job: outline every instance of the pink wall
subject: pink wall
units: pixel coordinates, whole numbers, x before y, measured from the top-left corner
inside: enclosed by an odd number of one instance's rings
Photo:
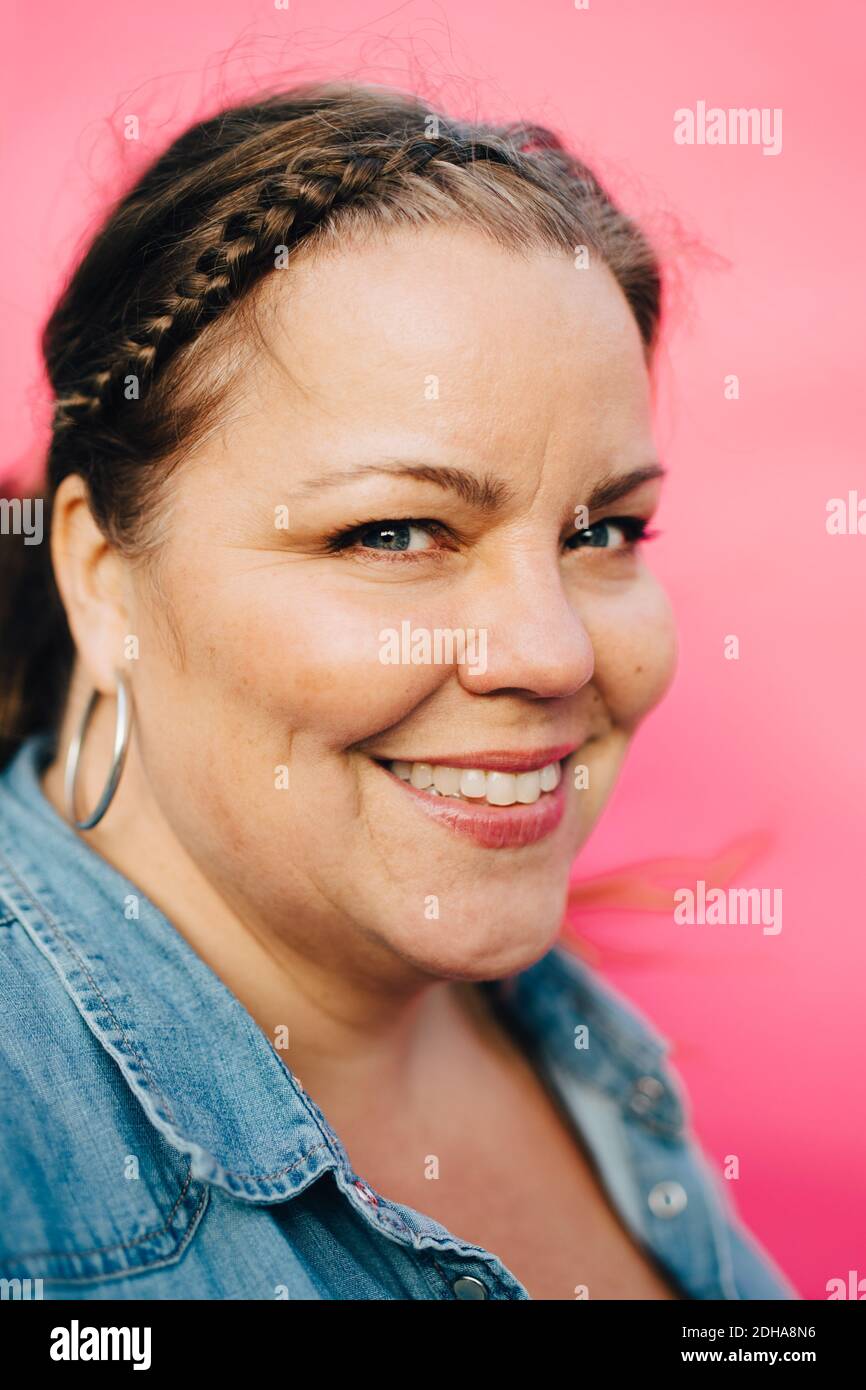
[[[168,0],[118,7],[114,0],[80,0],[73,6],[14,5],[2,97],[3,185],[16,194],[2,221],[3,370],[0,481],[33,465],[43,441],[37,331],[85,227],[121,176],[221,94],[242,95],[258,79],[343,73],[417,87],[468,114],[541,119],[568,133],[666,246],[676,247],[689,296],[678,301],[663,369],[658,438],[672,475],[651,555],[680,612],[682,650],[679,680],[636,744],[613,804],[578,866],[577,880],[655,857],[692,856],[701,864],[648,869],[663,886],[663,912],[577,906],[573,921],[601,967],[676,1043],[674,1057],[689,1088],[698,1132],[713,1159],[739,1154],[742,1176],[730,1186],[741,1211],[806,1297],[824,1298],[827,1279],[866,1269],[863,987],[866,935],[862,899],[864,746],[862,736],[866,535],[830,536],[825,525],[827,499],[866,492],[863,452],[861,323],[855,311],[865,213],[860,148],[863,18],[849,0],[794,6],[787,0],[729,0],[721,6],[686,0],[591,0],[588,12],[565,0],[387,4],[292,0],[288,13],[267,0]],[[783,889],[783,930],[765,935],[759,926],[680,926],[670,919],[670,888],[703,877],[724,884]],[[783,144],[775,157],[754,146],[675,145],[672,112],[701,100],[722,107],[782,108]],[[141,119],[140,145],[120,140],[123,116]],[[722,379],[731,372],[740,378],[740,400],[725,400]],[[723,638],[739,636],[740,660],[724,659]]]

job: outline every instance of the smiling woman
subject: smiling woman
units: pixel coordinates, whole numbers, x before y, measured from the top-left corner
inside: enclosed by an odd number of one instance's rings
[[[111,212],[47,324],[44,353],[57,404],[50,455],[51,559],[18,546],[23,592],[38,595],[39,635],[9,631],[2,732],[11,756],[0,783],[0,920],[9,939],[3,1046],[10,1060],[1,1184],[11,1183],[0,1249],[5,1274],[43,1279],[46,1295],[143,1298],[396,1298],[789,1298],[793,1292],[737,1223],[689,1131],[663,1039],[558,943],[571,865],[609,796],[631,736],[671,681],[676,643],[668,602],[642,559],[662,485],[652,434],[650,370],[659,321],[660,276],[648,244],[590,174],[544,129],[467,126],[382,88],[316,85],[225,112],[185,133]],[[403,660],[381,661],[382,632],[485,633],[484,661],[423,642]],[[64,1183],[39,1180],[62,1153]],[[138,1182],[122,1181],[131,1154]]]

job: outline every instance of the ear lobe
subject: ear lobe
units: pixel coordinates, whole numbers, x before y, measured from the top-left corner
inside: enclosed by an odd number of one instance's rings
[[[124,592],[125,563],[103,534],[93,517],[86,482],[78,475],[68,475],[58,487],[52,504],[51,555],[57,582],[79,658],[93,686],[106,694],[113,693],[116,683],[115,673],[123,658],[123,638],[129,627]]]

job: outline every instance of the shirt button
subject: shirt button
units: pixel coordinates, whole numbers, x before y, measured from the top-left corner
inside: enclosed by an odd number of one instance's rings
[[[664,1094],[664,1085],[655,1077],[647,1075],[639,1078],[634,1087],[630,1102],[631,1109],[639,1114],[647,1113]]]
[[[649,1193],[647,1199],[650,1209],[654,1215],[663,1218],[670,1218],[678,1215],[687,1207],[688,1197],[686,1192],[681,1184],[672,1180],[657,1183]]]
[[[366,1184],[359,1180],[355,1180],[354,1185],[360,1196],[363,1200],[374,1206],[378,1206],[378,1200],[372,1190]]]
[[[462,1276],[453,1283],[453,1291],[458,1299],[464,1300],[487,1299],[486,1290],[482,1282],[476,1278],[469,1276]]]

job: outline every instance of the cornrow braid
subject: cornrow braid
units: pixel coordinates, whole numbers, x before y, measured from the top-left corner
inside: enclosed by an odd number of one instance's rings
[[[452,135],[430,140],[413,136],[383,154],[373,146],[343,157],[313,158],[303,154],[288,164],[265,170],[253,192],[250,210],[233,211],[222,220],[213,242],[198,254],[191,269],[180,277],[152,314],[141,317],[136,331],[104,346],[113,362],[82,380],[75,390],[56,399],[54,430],[66,429],[82,418],[93,419],[101,409],[117,403],[115,387],[129,377],[143,386],[172,355],[242,295],[273,266],[277,247],[294,248],[339,207],[361,200],[389,181],[421,174],[434,160],[464,167],[479,160],[504,165],[530,181],[535,171],[519,150],[486,140]]]

